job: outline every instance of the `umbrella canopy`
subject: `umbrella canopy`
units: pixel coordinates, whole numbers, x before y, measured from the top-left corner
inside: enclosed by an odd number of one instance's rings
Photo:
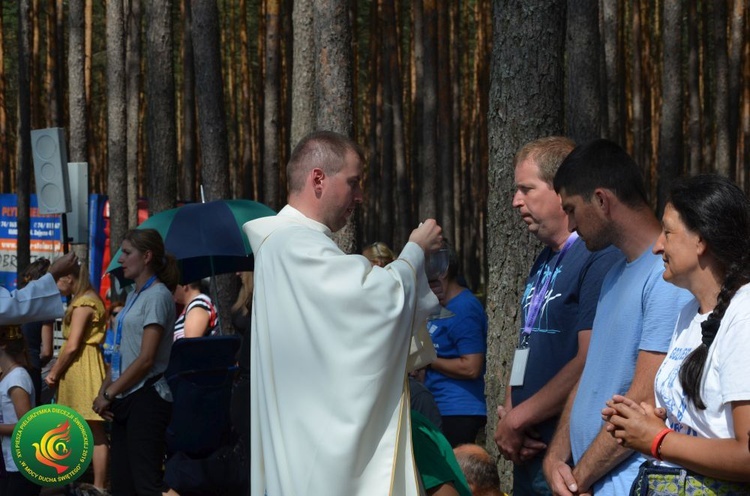
[[[257,218],[275,215],[274,211],[261,203],[242,199],[237,200],[219,200],[206,203],[194,203],[155,214],[139,225],[138,229],[154,229],[159,232],[164,240],[166,251],[175,256],[180,266],[182,283],[187,283],[218,274],[251,270],[253,266],[252,252],[248,241],[241,229],[244,223]],[[111,273],[124,282],[123,272],[118,261],[121,254],[121,248],[113,257],[106,272]]]

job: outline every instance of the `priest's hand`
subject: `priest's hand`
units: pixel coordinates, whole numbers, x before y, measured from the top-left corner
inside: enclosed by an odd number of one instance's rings
[[[437,250],[442,247],[443,242],[442,233],[442,229],[434,219],[427,219],[414,230],[412,232],[409,238],[409,241],[417,243],[422,248],[425,253]]]
[[[79,261],[75,253],[71,251],[59,258],[49,267],[48,271],[56,281],[61,277],[72,273],[79,263]]]

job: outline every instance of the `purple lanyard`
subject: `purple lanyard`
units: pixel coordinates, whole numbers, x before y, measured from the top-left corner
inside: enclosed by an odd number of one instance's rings
[[[543,282],[540,288],[538,279],[531,302],[528,308],[521,339],[521,347],[528,347],[528,340],[531,333],[533,325],[540,313],[548,290],[555,273],[567,252],[572,245],[578,238],[577,232],[572,232],[561,249],[549,276],[545,280],[544,275],[544,265],[541,270]]]

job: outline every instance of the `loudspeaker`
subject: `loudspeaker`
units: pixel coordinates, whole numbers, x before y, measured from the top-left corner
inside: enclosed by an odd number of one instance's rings
[[[64,128],[48,128],[31,131],[31,139],[34,171],[39,214],[59,214],[71,211],[71,203],[68,170],[67,152],[64,135]]]
[[[89,239],[89,224],[88,213],[89,200],[88,179],[88,163],[85,162],[67,163],[70,188],[71,204],[71,210],[67,215],[69,241],[74,244],[83,243],[88,243]]]

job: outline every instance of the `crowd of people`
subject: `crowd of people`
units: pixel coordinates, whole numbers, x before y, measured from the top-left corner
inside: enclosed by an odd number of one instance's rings
[[[750,201],[732,181],[714,174],[676,180],[660,220],[650,206],[640,168],[620,146],[603,138],[579,145],[561,136],[534,139],[515,154],[513,208],[543,247],[530,268],[518,306],[520,323],[502,405],[491,416],[497,452],[513,464],[512,495],[750,494],[750,390],[747,385],[750,318]],[[365,247],[360,255],[344,253],[332,239],[362,201],[363,151],[352,139],[323,130],[304,137],[294,149],[287,166],[288,204],[275,216],[252,220],[243,227],[255,256],[254,274],[244,274],[231,322],[243,336],[232,404],[235,435],[248,450],[247,485],[231,495],[500,495],[511,486],[499,478],[496,459],[480,446],[488,418],[484,379],[486,364],[488,321],[481,303],[464,282],[456,252],[435,219],[424,219],[397,253],[381,240]],[[178,494],[164,484],[165,434],[170,419],[172,394],[164,376],[174,340],[212,335],[220,325],[212,302],[198,282],[181,284],[176,264],[156,231],[135,229],[124,236],[120,265],[136,287],[124,301],[111,300],[108,309],[91,287],[86,269],[70,255],[28,270],[17,293],[0,290],[0,430],[7,474],[0,476],[0,494],[39,494],[13,467],[7,439],[19,417],[39,403],[42,384],[54,392],[57,401],[82,413],[94,433],[93,487],[116,494]],[[42,383],[40,369],[51,358],[48,322],[62,316],[65,343]],[[449,262],[439,276],[427,276],[426,260],[447,249]],[[59,295],[71,298],[64,313]]]

